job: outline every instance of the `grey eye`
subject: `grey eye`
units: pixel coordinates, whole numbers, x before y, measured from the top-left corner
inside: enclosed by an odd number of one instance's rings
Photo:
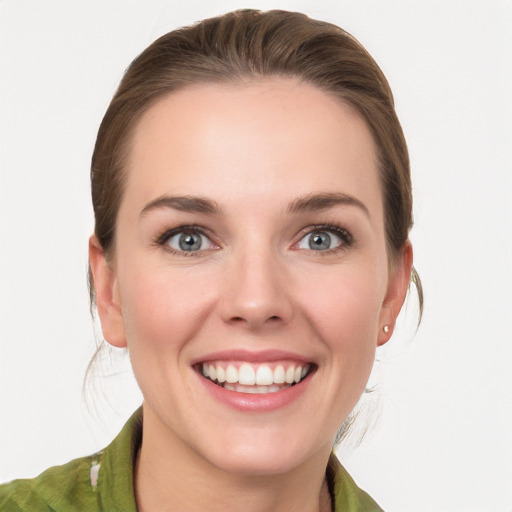
[[[308,243],[310,248],[314,250],[322,250],[329,249],[331,245],[331,238],[329,234],[325,232],[319,232],[310,234]]]
[[[200,235],[194,234],[182,234],[179,238],[179,246],[181,250],[188,251],[195,251],[201,249],[202,241]]]
[[[168,246],[177,251],[190,252],[194,252],[203,249],[211,248],[213,244],[205,235],[197,232],[181,232],[170,237],[167,242]]]
[[[345,241],[338,235],[334,233],[320,230],[316,230],[309,233],[302,238],[298,244],[298,248],[319,251],[323,251],[340,247]]]

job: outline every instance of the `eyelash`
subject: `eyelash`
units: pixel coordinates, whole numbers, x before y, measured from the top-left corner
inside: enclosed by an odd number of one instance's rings
[[[317,232],[324,232],[334,234],[341,239],[343,243],[340,246],[329,249],[316,251],[310,248],[310,251],[320,255],[327,255],[338,251],[345,250],[354,244],[354,237],[347,229],[335,223],[312,225],[302,229],[298,234],[299,240],[293,244],[294,246],[298,244],[307,236]],[[206,249],[195,251],[178,251],[166,244],[174,235],[190,233],[202,235],[210,240],[213,245],[217,245],[212,239],[211,235],[208,231],[201,227],[193,225],[184,225],[167,230],[156,238],[155,245],[160,246],[166,246],[165,250],[172,254],[187,257],[196,257],[208,250]]]
[[[312,249],[309,250],[321,256],[332,254],[332,253],[345,250],[354,245],[354,238],[350,231],[334,222],[332,223],[320,224],[309,226],[300,231],[298,236],[300,240],[293,245],[296,245],[308,235],[310,235],[316,232],[324,232],[334,234],[341,239],[343,243],[340,246],[329,249],[316,251]]]
[[[174,236],[180,234],[184,234],[188,233],[201,235],[209,239],[214,246],[217,245],[212,239],[212,235],[203,228],[193,225],[183,225],[175,228],[169,229],[156,238],[155,245],[164,247],[169,253],[186,257],[196,257],[203,253],[209,249],[205,249],[198,251],[180,251],[172,248],[166,243]]]

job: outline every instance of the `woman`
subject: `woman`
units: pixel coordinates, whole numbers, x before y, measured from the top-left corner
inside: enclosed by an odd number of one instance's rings
[[[16,481],[0,489],[1,510],[217,510],[364,511],[381,510],[336,461],[331,452],[340,428],[365,389],[377,346],[388,342],[411,279],[412,249],[407,236],[412,223],[412,202],[407,149],[387,81],[371,57],[350,35],[337,27],[298,14],[275,11],[264,13],[249,10],[236,12],[163,35],[131,64],[102,121],[92,161],[92,193],[96,224],[89,246],[91,287],[106,342],[127,349],[145,401],[112,444],[102,452],[47,471],[34,480]]]

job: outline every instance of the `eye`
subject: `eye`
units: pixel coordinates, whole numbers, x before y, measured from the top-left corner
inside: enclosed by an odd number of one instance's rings
[[[181,231],[176,231],[165,238],[163,243],[168,246],[174,251],[179,252],[196,252],[202,250],[210,249],[214,247],[213,242],[205,235],[199,231],[195,230],[183,230]]]
[[[350,238],[348,233],[344,230],[337,228],[320,228],[309,232],[300,240],[297,247],[303,249],[317,251],[326,251],[340,248],[341,246],[350,244]]]

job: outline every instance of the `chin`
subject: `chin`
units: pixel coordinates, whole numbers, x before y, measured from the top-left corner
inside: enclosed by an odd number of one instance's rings
[[[330,445],[323,446],[319,449],[311,446],[311,436],[309,442],[291,439],[289,434],[271,435],[270,439],[259,432],[237,437],[235,443],[232,436],[222,443],[216,444],[215,448],[211,445],[206,456],[213,465],[224,472],[244,476],[272,476],[291,472],[316,454],[328,458],[331,450]]]

